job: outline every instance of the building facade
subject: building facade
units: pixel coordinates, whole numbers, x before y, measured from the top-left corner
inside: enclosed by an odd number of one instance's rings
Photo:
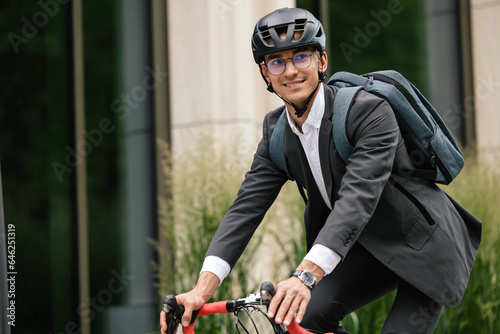
[[[406,69],[404,62],[416,61],[415,77],[467,152],[475,152],[480,159],[495,160],[500,157],[500,114],[495,109],[500,103],[500,49],[496,34],[500,29],[500,0],[388,1],[376,8],[343,4],[366,16],[348,27],[339,23],[345,14],[327,1],[257,0],[215,0],[87,1],[43,0],[35,3],[11,2],[0,8],[5,37],[0,44],[0,57],[5,67],[0,95],[0,116],[3,125],[0,140],[5,224],[16,225],[17,258],[16,299],[17,329],[24,333],[69,333],[81,329],[81,333],[145,333],[157,331],[159,302],[157,262],[159,258],[155,240],[170,250],[169,239],[161,237],[159,221],[163,207],[158,198],[174,196],[168,178],[182,173],[178,166],[202,142],[219,153],[248,164],[260,138],[264,114],[282,104],[281,100],[267,91],[251,54],[250,39],[255,22],[266,13],[281,7],[305,6],[326,21],[329,33],[330,71],[356,68],[350,63],[372,64],[373,58],[380,58],[380,66]],[[409,19],[415,20],[409,35],[390,37],[386,32],[402,30]],[[417,45],[418,55],[405,53],[403,41]],[[385,62],[393,52],[401,54],[401,61]],[[373,51],[380,45],[386,48],[384,56]],[[166,164],[173,171],[173,176],[164,175]]]

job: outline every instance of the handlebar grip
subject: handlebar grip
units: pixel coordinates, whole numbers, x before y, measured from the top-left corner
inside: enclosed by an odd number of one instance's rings
[[[167,295],[164,299],[163,304],[163,310],[166,314],[167,334],[174,334],[175,325],[177,321],[181,318],[184,312],[184,308],[182,306],[178,305],[175,296],[171,295]]]
[[[174,334],[175,323],[180,321],[185,311],[185,306],[177,304],[177,299],[172,295],[168,295],[164,298],[163,305],[163,310],[166,314],[167,330],[167,334]],[[195,310],[197,311],[193,311],[190,323],[193,324],[198,316],[199,310]]]
[[[214,302],[209,304],[205,304],[199,311],[199,316],[204,316],[214,314],[219,314],[229,313],[229,311],[227,307],[228,302],[226,301],[221,301],[217,302]]]
[[[194,329],[194,323],[191,324],[187,327],[183,327],[182,331],[183,333],[184,334],[195,334]]]

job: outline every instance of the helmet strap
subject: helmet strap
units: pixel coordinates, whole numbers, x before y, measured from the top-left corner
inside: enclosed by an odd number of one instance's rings
[[[272,93],[274,92],[274,90],[271,83],[269,82],[268,82],[263,73],[261,65],[259,65],[259,67],[260,73],[263,79],[266,83],[267,87],[267,90]]]
[[[313,96],[321,83],[321,81],[318,81],[318,83],[316,87],[306,99],[305,101],[307,101],[302,109],[300,111],[296,105],[290,102],[288,102],[295,110],[295,115],[300,118],[301,117],[302,117],[307,110],[310,102]],[[283,99],[284,98],[281,98],[285,101],[287,101]]]
[[[317,90],[322,81],[326,78],[327,75],[323,72],[318,72],[319,78],[318,83],[316,87],[308,97],[305,101],[307,101],[302,109],[303,110],[298,110],[297,106],[296,106],[292,103],[288,103],[291,104],[295,110],[295,115],[300,118],[307,110],[310,101]],[[321,55],[324,53],[320,51],[320,58],[321,60]],[[282,99],[285,101],[283,98]]]

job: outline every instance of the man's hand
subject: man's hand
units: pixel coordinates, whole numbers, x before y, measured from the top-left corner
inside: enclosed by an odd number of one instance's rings
[[[276,293],[271,302],[268,311],[268,315],[271,319],[274,317],[277,324],[283,323],[287,327],[297,312],[296,321],[299,324],[305,312],[305,311],[311,297],[310,289],[302,283],[300,279],[296,277],[292,277],[277,284],[276,289]]]
[[[192,290],[186,293],[176,296],[177,303],[184,306],[185,310],[181,320],[182,326],[187,327],[190,323],[193,311],[198,310],[208,301],[215,291],[219,284],[219,280],[216,275],[210,272],[203,272],[199,278],[196,287]],[[167,327],[166,320],[166,316],[165,312],[161,311],[160,316],[161,333],[166,334]]]
[[[283,323],[286,327],[289,325],[296,313],[296,322],[300,323],[305,313],[308,304],[311,298],[310,288],[305,285],[298,277],[292,277],[277,284],[276,289],[276,293],[269,306],[268,315],[271,319],[274,317],[277,324]],[[303,260],[297,269],[298,270],[307,270],[313,273],[318,283],[322,279],[325,273],[320,267],[309,261]]]
[[[205,304],[205,300],[199,295],[195,288],[189,292],[176,296],[177,303],[184,306],[185,310],[181,320],[182,327],[186,327],[190,325],[193,311],[198,310]],[[166,313],[163,311],[161,311],[160,316],[161,333],[166,334],[167,327],[166,318]]]

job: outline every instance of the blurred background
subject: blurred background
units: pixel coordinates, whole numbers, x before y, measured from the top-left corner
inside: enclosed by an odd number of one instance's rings
[[[263,116],[282,102],[267,91],[251,55],[250,38],[257,20],[277,7],[305,7],[322,21],[327,31],[329,74],[342,70],[360,74],[381,69],[396,69],[413,82],[438,110],[472,161],[496,161],[500,155],[500,114],[496,111],[500,101],[500,47],[497,34],[500,28],[500,0],[360,0],[356,1],[228,0],[3,0],[0,4],[0,125],[0,151],[5,225],[15,225],[15,299],[15,326],[2,327],[14,333],[157,333],[161,296],[188,288],[196,277],[178,277],[183,267],[196,275],[210,236],[236,192],[259,141]],[[460,331],[485,322],[489,329],[480,333],[500,333],[499,314],[500,297],[496,274],[498,266],[498,227],[488,231],[490,252],[484,258],[484,270],[476,280],[483,282],[470,298],[470,309],[462,309]],[[500,216],[492,210],[499,207],[497,172],[486,166],[461,183],[464,205],[483,219]],[[301,200],[282,198],[281,220],[299,227],[301,212],[287,209],[287,205]],[[235,284],[250,286],[245,269],[239,267],[234,275]],[[362,332],[360,315],[352,321],[351,332]],[[211,222],[205,234],[196,224],[201,218]],[[271,230],[260,238],[284,241]],[[182,246],[200,244],[197,253]],[[228,289],[228,296],[237,297],[238,290]],[[463,189],[479,183],[477,192]],[[297,241],[297,259],[301,258],[301,243]],[[445,315],[443,322],[453,323],[451,315]],[[465,312],[478,316],[468,322]],[[213,212],[216,199],[221,210]],[[199,235],[186,232],[194,227]],[[8,300],[2,290],[2,303]],[[483,202],[493,203],[486,210]],[[226,192],[226,184],[235,185]]]

